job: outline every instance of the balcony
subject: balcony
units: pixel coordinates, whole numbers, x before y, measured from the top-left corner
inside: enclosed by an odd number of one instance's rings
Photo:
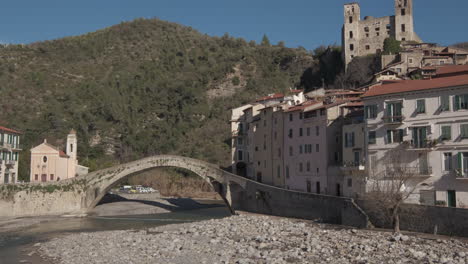
[[[15,166],[16,162],[17,161],[12,160],[9,160],[5,161],[5,163],[6,167],[11,168]]]
[[[405,118],[404,116],[384,116],[382,119],[385,124],[392,125],[392,124],[395,125],[402,124]]]
[[[402,167],[395,170],[388,167],[385,171],[384,169],[384,173],[383,177],[388,180],[403,180],[406,178],[425,178],[433,176],[433,174],[432,167],[428,166],[419,166],[415,167]]]
[[[423,140],[416,140],[418,141],[412,140],[403,142],[403,144],[405,144],[407,145],[409,150],[422,151],[431,151],[438,143],[438,141],[436,140],[427,139]]]
[[[461,169],[457,169],[453,171],[455,172],[454,173],[457,180],[468,180],[468,170],[466,170],[462,171]]]
[[[366,172],[366,168],[364,163],[360,162],[343,162],[343,167],[342,165],[341,169],[345,174],[350,175],[360,175],[365,173]]]
[[[3,142],[0,142],[0,146],[2,149],[9,150],[22,150],[22,146],[19,144],[15,144]]]

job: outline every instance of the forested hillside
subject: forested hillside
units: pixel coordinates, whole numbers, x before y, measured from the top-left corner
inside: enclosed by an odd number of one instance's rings
[[[227,166],[229,159],[229,125],[230,109],[250,101],[259,95],[284,90],[299,84],[305,69],[319,62],[306,50],[285,48],[281,45],[271,45],[265,40],[259,45],[226,35],[222,37],[212,37],[202,34],[191,28],[155,19],[150,20],[140,19],[84,35],[25,45],[11,45],[0,48],[0,95],[1,105],[0,118],[2,125],[18,129],[24,132],[20,166],[20,177],[29,177],[29,148],[39,143],[45,138],[57,146],[63,146],[68,131],[73,128],[78,132],[80,162],[94,169],[159,153],[173,153],[201,159]]]

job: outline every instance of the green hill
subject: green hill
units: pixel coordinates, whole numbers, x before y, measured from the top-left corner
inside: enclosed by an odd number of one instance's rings
[[[222,165],[228,165],[230,154],[229,109],[248,102],[259,95],[287,89],[299,83],[303,73],[314,61],[311,55],[303,49],[293,49],[266,44],[260,45],[226,35],[222,37],[209,37],[189,27],[154,19],[150,20],[138,19],[85,35],[23,45],[11,45],[0,48],[0,96],[1,104],[0,119],[3,125],[24,131],[23,146],[20,162],[20,177],[29,178],[29,148],[48,138],[49,142],[62,147],[69,129],[74,128],[78,132],[80,162],[94,169],[159,153],[172,153],[202,159]]]

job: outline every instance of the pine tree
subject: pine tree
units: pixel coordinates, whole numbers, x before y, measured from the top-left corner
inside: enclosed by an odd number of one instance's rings
[[[270,42],[266,34],[264,34],[264,35],[261,42],[261,46],[271,46]]]

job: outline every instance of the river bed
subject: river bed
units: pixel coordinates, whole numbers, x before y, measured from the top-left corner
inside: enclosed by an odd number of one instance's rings
[[[16,228],[14,231],[8,231],[0,232],[0,263],[10,264],[17,263],[28,263],[41,264],[50,263],[50,261],[41,259],[37,254],[30,254],[34,252],[33,245],[47,241],[53,238],[63,236],[70,233],[89,232],[116,230],[140,230],[170,224],[185,223],[222,218],[230,215],[229,209],[218,202],[220,201],[213,201],[213,205],[209,208],[148,215],[132,215],[112,216],[73,218],[66,218],[60,217],[52,218],[48,218],[43,222],[29,226]],[[17,220],[20,221],[27,221],[27,218]],[[209,203],[207,200],[202,203]]]

